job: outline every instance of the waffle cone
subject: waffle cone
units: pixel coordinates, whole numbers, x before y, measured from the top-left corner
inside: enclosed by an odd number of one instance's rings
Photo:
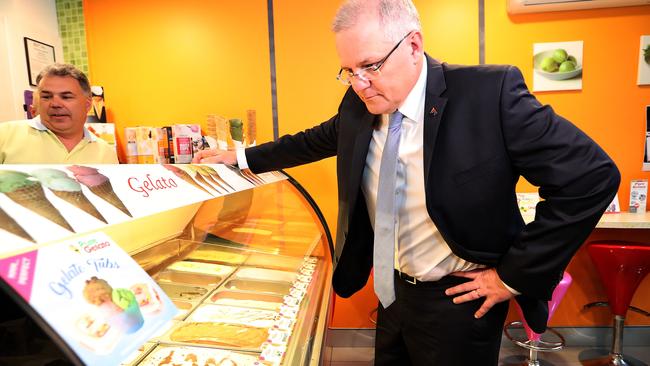
[[[81,191],[72,192],[68,191],[64,191],[52,190],[55,195],[76,207],[82,210],[101,221],[107,223],[105,219],[97,210],[93,205]]]
[[[215,187],[208,183],[206,179],[199,173],[196,173],[195,178],[198,182],[202,183],[208,187],[210,187],[220,193]]]
[[[24,207],[44,217],[62,227],[72,232],[76,232],[74,230],[60,213],[46,198],[42,186],[39,184],[34,184],[32,185],[23,187],[13,191],[5,193],[10,199]]]
[[[214,179],[211,175],[207,174],[205,175],[200,175],[201,177],[207,181],[211,182],[212,184],[220,189],[224,190],[224,191],[228,192],[228,189],[227,189]]]
[[[3,210],[0,207],[0,229],[6,230],[10,233],[32,242],[36,242],[18,223]]]
[[[231,189],[229,190],[235,191],[235,189],[230,185],[222,178],[220,177],[216,171],[215,170],[213,174],[211,171],[210,175],[212,178],[218,181],[223,185],[229,188]]]
[[[133,217],[121,200],[115,193],[109,180],[99,185],[92,187],[88,187],[91,191],[93,193],[104,200],[120,210],[130,217]]]
[[[185,181],[200,189],[211,195],[213,195],[213,194],[209,192],[209,191],[199,184],[186,172],[182,170],[175,172],[178,177],[179,177]]]

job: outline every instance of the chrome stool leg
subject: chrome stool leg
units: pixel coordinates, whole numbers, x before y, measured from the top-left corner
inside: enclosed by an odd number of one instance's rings
[[[565,344],[565,338],[558,332],[551,328],[547,328],[547,332],[552,334],[560,341],[552,342],[541,340],[536,341],[534,340],[523,340],[515,338],[510,332],[511,329],[515,327],[523,327],[523,323],[520,321],[514,321],[507,324],[504,328],[504,333],[508,339],[517,345],[528,350],[529,352],[529,356],[527,360],[522,363],[517,364],[517,366],[542,366],[541,360],[537,357],[539,352],[549,352],[561,350]],[[550,363],[544,361],[543,365],[550,365]]]

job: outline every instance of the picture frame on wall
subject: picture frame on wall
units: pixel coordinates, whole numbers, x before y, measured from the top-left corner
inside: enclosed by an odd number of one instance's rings
[[[29,84],[33,86],[37,86],[36,79],[41,70],[48,65],[53,64],[56,60],[54,46],[41,42],[24,36],[24,42],[28,75]]]
[[[575,90],[582,90],[583,52],[583,41],[572,41],[568,42],[533,43],[533,92],[546,91]]]
[[[640,38],[640,48],[639,55],[638,74],[637,85],[650,85],[650,35],[642,35]]]

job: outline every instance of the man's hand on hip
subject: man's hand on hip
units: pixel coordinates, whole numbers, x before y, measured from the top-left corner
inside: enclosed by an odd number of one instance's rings
[[[452,296],[462,294],[453,298],[453,302],[456,304],[477,300],[484,296],[485,299],[478,311],[474,314],[475,318],[480,318],[486,314],[495,304],[508,300],[515,296],[504,285],[494,268],[489,268],[463,272],[454,272],[449,275],[471,279],[472,280],[450,288],[445,291],[446,295]]]

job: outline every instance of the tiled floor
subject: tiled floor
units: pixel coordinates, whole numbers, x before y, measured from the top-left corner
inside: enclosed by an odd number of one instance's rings
[[[591,348],[579,347],[568,347],[558,352],[540,354],[541,366],[589,366],[589,362],[581,362],[580,359],[588,359],[594,356],[608,353],[605,349],[600,350]],[[330,366],[369,366],[373,365],[373,348],[363,347],[333,347],[330,352]],[[527,353],[525,350],[513,347],[504,347],[501,351],[499,366],[512,366],[520,364],[526,359]],[[631,366],[640,366],[650,365],[650,345],[647,347],[625,347],[624,353],[632,357],[632,361],[639,361],[642,363],[630,363]]]

